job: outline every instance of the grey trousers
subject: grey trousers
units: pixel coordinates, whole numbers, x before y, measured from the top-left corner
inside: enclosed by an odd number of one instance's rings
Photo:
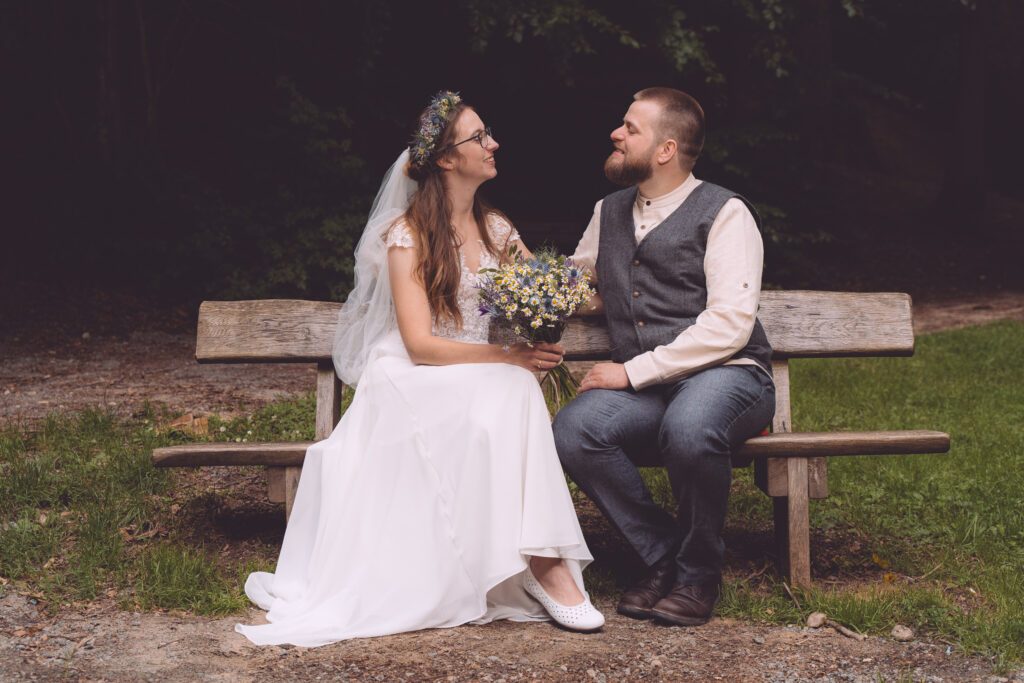
[[[558,413],[553,426],[559,456],[566,472],[603,512],[650,567],[670,553],[675,553],[679,583],[700,584],[719,581],[724,555],[722,535],[731,480],[733,450],[768,426],[775,412],[775,387],[766,373],[752,366],[723,365],[707,369],[674,383],[640,390],[591,390],[583,393]],[[677,503],[676,520],[654,502],[636,467],[664,465]]]

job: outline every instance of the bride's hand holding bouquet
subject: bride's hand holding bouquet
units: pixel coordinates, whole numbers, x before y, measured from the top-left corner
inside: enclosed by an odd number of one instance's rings
[[[531,369],[549,371],[541,383],[548,386],[556,403],[572,397],[576,393],[577,384],[566,366],[561,363],[561,348],[557,346],[569,318],[594,295],[587,272],[565,257],[551,250],[541,250],[527,259],[513,246],[509,252],[510,260],[499,267],[480,271],[485,277],[480,285],[480,313],[507,324],[518,337],[524,340],[525,348],[518,344],[508,350],[511,354],[528,356],[536,361]]]

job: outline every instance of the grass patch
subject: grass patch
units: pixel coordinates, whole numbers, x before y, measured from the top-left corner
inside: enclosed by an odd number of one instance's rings
[[[266,566],[243,565],[234,576],[219,571],[213,559],[204,551],[173,544],[158,544],[146,550],[139,559],[137,576],[135,582],[135,596],[138,603],[143,609],[161,608],[172,609],[183,609],[202,614],[220,615],[238,612],[248,606],[248,599],[239,590],[249,572],[259,569],[266,570]]]
[[[242,588],[245,575],[255,567],[268,564],[246,560],[240,563],[208,553],[203,547],[187,547],[175,538],[170,481],[173,473],[153,467],[149,458],[153,448],[198,440],[312,440],[314,399],[309,395],[273,404],[251,416],[228,421],[211,420],[211,434],[204,437],[159,429],[157,423],[164,422],[150,409],[133,419],[121,420],[99,410],[50,417],[32,433],[10,427],[0,430],[0,579],[17,589],[31,592],[52,605],[95,599],[102,594],[117,596],[122,604],[139,608],[180,608],[207,615],[238,611],[247,604]],[[210,494],[192,491],[194,500]]]

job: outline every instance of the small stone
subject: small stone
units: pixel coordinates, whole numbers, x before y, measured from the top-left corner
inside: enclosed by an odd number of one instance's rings
[[[827,620],[827,615],[822,612],[815,612],[807,616],[806,625],[811,628],[819,628],[824,625]]]
[[[893,639],[899,642],[908,642],[914,639],[914,633],[911,628],[898,624],[893,627],[891,634]]]
[[[652,667],[658,667],[662,666],[662,664],[659,658],[655,657],[651,659],[650,663]]]
[[[762,645],[766,643],[765,639],[761,636],[754,636],[753,638],[753,642],[757,644]]]

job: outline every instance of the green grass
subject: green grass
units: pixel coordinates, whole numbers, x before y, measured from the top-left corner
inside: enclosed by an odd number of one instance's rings
[[[142,608],[186,609],[201,614],[219,615],[239,612],[249,605],[248,600],[239,589],[251,571],[268,569],[267,563],[246,563],[240,566],[235,574],[229,574],[218,570],[214,561],[205,551],[174,544],[157,544],[145,551],[139,559],[135,585],[135,594]]]
[[[951,433],[953,450],[946,456],[857,457],[831,459],[829,471],[830,498],[812,503],[813,534],[856,539],[856,544],[828,546],[826,551],[838,564],[841,581],[790,595],[768,572],[749,580],[744,573],[731,573],[720,607],[721,615],[774,623],[799,623],[815,609],[855,630],[884,635],[898,622],[990,657],[998,668],[1024,661],[1024,384],[1024,324],[1002,323],[921,337],[914,358],[794,361],[794,425],[800,430],[938,429]],[[155,526],[173,525],[170,511],[171,475],[148,464],[151,448],[196,438],[154,429],[158,418],[151,413],[123,422],[94,411],[49,420],[33,433],[10,428],[0,431],[0,577],[55,603],[91,599],[112,589],[126,607],[184,609],[205,615],[239,611],[247,603],[241,590],[245,574],[256,568],[269,569],[276,549],[263,544],[242,558],[226,559],[200,542],[172,534],[141,541],[131,538]],[[308,394],[233,420],[210,419],[210,439],[239,441],[312,440],[314,399]],[[739,470],[730,504],[731,528],[768,530],[771,515],[768,501],[753,485],[749,470]],[[662,472],[645,471],[656,498],[670,507],[672,494]],[[177,490],[195,503],[221,500],[218,492]],[[612,575],[593,576],[592,588],[613,590]]]
[[[195,440],[194,436],[157,429],[158,418],[151,410],[134,419],[120,420],[100,411],[85,411],[76,415],[51,416],[34,432],[9,427],[0,431],[0,584],[10,582],[15,588],[32,592],[51,605],[93,599],[110,590],[128,607],[187,609],[202,614],[221,614],[241,609],[247,603],[241,589],[245,575],[255,566],[267,567],[268,562],[235,566],[202,548],[148,538],[149,531],[171,529],[170,538],[175,536],[170,494],[170,472],[151,467],[150,454],[154,448]],[[312,440],[314,398],[309,395],[274,404],[248,417],[227,421],[211,420],[211,440]],[[205,499],[209,492],[194,492],[193,500]]]

